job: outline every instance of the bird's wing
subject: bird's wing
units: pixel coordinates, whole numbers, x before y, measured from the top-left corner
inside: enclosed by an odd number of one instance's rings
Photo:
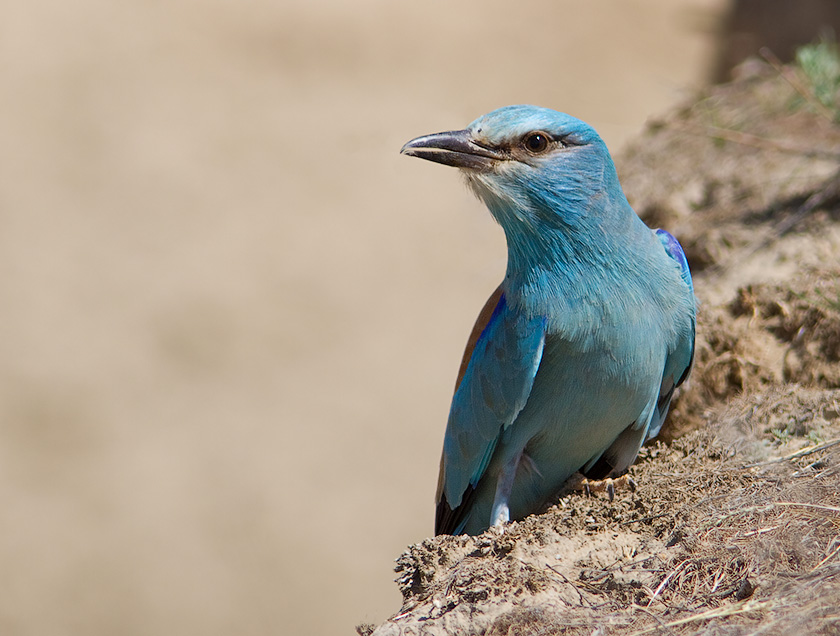
[[[436,534],[453,531],[461,514],[452,514],[460,507],[463,514],[469,498],[487,468],[502,430],[513,423],[527,401],[541,358],[545,340],[545,319],[539,316],[528,318],[508,306],[502,288],[496,290],[481,313],[468,342],[447,424],[437,493],[438,507]]]
[[[651,439],[658,434],[666,417],[674,390],[687,379],[693,362],[695,343],[695,316],[692,311],[690,335],[677,344],[671,352],[666,362],[665,371],[656,408],[648,428],[647,438]],[[679,266],[681,277],[687,287],[692,300],[691,306],[694,307],[694,293],[690,269],[684,252],[677,239],[666,231],[658,228],[655,233],[667,253]]]
[[[675,237],[663,229],[656,229],[654,232],[664,248],[669,257],[673,259],[679,266],[682,279],[693,293],[693,285],[690,271],[686,256],[681,246]]]

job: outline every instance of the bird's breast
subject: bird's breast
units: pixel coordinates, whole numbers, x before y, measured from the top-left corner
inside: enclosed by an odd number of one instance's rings
[[[541,465],[550,464],[556,448],[580,462],[575,469],[608,446],[622,430],[634,423],[659,389],[666,355],[664,346],[641,331],[624,331],[621,335],[615,330],[606,330],[611,333],[599,333],[584,343],[569,340],[560,334],[547,334],[543,355],[528,402],[514,426],[523,439],[542,439],[536,452]]]

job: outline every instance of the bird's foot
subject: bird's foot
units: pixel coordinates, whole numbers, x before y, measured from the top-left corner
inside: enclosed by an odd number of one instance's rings
[[[631,492],[635,492],[637,484],[629,475],[625,474],[617,478],[608,478],[601,480],[592,480],[584,478],[578,486],[578,490],[582,490],[588,497],[597,492],[606,492],[610,502],[614,500],[616,488],[628,488]]]

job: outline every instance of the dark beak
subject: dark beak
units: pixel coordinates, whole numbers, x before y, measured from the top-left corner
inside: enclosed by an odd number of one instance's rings
[[[506,154],[498,150],[480,145],[473,140],[469,130],[443,132],[419,137],[408,142],[401,149],[401,154],[417,157],[446,165],[475,170],[490,170],[496,162],[506,158]]]

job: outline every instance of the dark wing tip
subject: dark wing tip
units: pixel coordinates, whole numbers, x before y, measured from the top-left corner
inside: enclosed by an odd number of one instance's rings
[[[454,509],[450,507],[446,498],[445,494],[442,494],[436,508],[435,523],[435,536],[442,535],[455,535],[464,533],[462,527],[471,508],[477,492],[476,487],[470,485],[464,494],[461,504],[455,507]]]

